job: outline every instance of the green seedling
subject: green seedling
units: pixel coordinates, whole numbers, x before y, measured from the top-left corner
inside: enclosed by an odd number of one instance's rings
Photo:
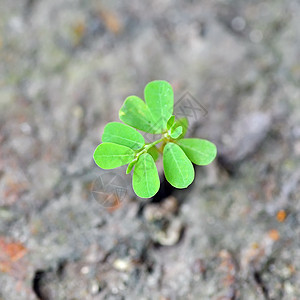
[[[215,158],[217,153],[217,148],[213,143],[207,140],[195,138],[184,138],[188,128],[188,122],[186,118],[176,120],[173,114],[174,99],[173,90],[170,84],[165,81],[152,81],[146,85],[144,92],[145,101],[136,96],[129,96],[125,101],[119,112],[119,119],[126,124],[115,122],[108,123],[105,127],[102,137],[102,142],[96,149],[94,153],[94,159],[96,164],[103,169],[112,169],[128,164],[126,173],[129,174],[133,169],[132,182],[133,189],[137,196],[144,198],[149,198],[154,196],[158,192],[160,185],[159,176],[155,162],[162,156],[164,172],[167,181],[173,186],[180,189],[188,187],[193,182],[195,174],[193,164],[202,166],[210,164]],[[155,141],[147,144],[142,134],[135,129],[151,134],[160,135],[160,138]]]

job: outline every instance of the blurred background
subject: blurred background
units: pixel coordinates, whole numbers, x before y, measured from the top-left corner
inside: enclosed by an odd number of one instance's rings
[[[155,299],[162,300],[185,299],[300,299],[300,188],[300,1],[182,0],[125,1],[75,0],[0,0],[0,300],[63,299]],[[161,193],[153,200],[143,201],[133,195],[129,177],[121,167],[110,174],[98,168],[92,160],[93,151],[100,142],[103,128],[108,121],[118,121],[118,111],[126,97],[133,94],[143,97],[143,88],[150,80],[167,80],[173,85],[176,103],[187,95],[187,102],[194,112],[200,104],[199,116],[193,118],[193,136],[212,140],[218,147],[218,159],[210,166],[196,168],[196,180],[187,190],[171,190],[162,182]],[[113,180],[121,193],[105,189]],[[113,206],[105,201],[103,193],[114,198]]]

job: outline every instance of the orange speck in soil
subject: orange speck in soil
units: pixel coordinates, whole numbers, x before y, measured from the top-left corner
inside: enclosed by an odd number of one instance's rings
[[[106,28],[111,32],[116,35],[120,34],[122,32],[123,28],[122,24],[121,24],[120,20],[117,15],[116,15],[112,12],[106,10],[100,9],[99,13],[102,20]]]
[[[78,44],[79,44],[82,39],[83,35],[84,35],[86,30],[86,26],[84,22],[77,22],[77,23],[73,25],[72,30],[74,35],[75,43]]]
[[[275,241],[279,240],[280,236],[279,232],[275,229],[273,229],[268,232],[268,236],[274,241]]]
[[[7,273],[11,271],[11,264],[7,262],[4,262],[0,261],[0,271],[4,273]]]
[[[277,214],[276,218],[277,216],[277,221],[280,222],[284,222],[284,221],[286,218],[286,212],[283,210],[279,210],[277,213]]]
[[[294,266],[290,264],[289,266],[288,264],[288,268],[293,275],[295,272],[296,271]]]
[[[10,272],[12,268],[14,263],[21,259],[27,252],[27,249],[21,243],[17,242],[11,242],[7,241],[7,239],[3,237],[0,237],[0,271],[3,272]]]
[[[17,242],[7,242],[4,238],[0,238],[0,253],[1,253],[6,256],[6,257],[12,261],[16,261],[20,259],[26,254],[27,250],[21,243]]]

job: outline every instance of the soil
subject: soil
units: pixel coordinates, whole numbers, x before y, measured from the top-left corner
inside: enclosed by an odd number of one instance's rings
[[[251,1],[242,0],[164,1],[34,0],[18,1],[0,0],[0,300],[73,300],[116,299],[143,300],[212,299],[217,300],[251,299],[300,300],[300,100],[300,2],[295,0]],[[150,81],[157,79],[168,80],[174,88],[176,115],[187,116],[191,125],[188,135],[213,141],[218,147],[218,158],[212,165],[196,168],[196,181],[186,190],[171,189],[162,176],[161,191],[152,199],[144,200],[135,196],[131,187],[131,175],[125,175],[126,167],[108,171],[102,170],[95,165],[92,156],[107,122],[118,121],[118,112],[126,97],[133,94],[143,97],[143,88]]]

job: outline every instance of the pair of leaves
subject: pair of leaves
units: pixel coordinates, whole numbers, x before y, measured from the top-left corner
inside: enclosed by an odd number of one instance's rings
[[[172,117],[168,120],[167,127],[167,128],[170,132],[170,136],[174,139],[180,139],[184,138],[188,128],[188,122],[187,118],[182,118],[178,120],[175,121],[175,116],[170,116]]]
[[[119,112],[119,117],[124,123],[142,131],[155,134],[162,133],[166,129],[166,125],[173,112],[174,98],[172,87],[167,81],[152,81],[145,86],[144,94],[145,102],[137,96],[129,96],[125,101]]]
[[[94,153],[94,159],[97,165],[103,169],[113,169],[124,165],[129,164],[127,171],[128,174],[135,165],[133,176],[133,187],[136,194],[143,198],[147,198],[156,194],[160,185],[157,169],[154,161],[158,158],[159,154],[156,149],[156,147],[152,147],[148,150],[150,154],[146,153],[143,154],[135,161],[136,150],[141,149],[145,144],[143,136],[133,128],[121,123],[113,122],[107,124],[104,129],[104,132],[102,138],[103,143],[97,147]]]
[[[212,143],[206,140],[200,139],[182,139],[176,142],[176,144],[171,142],[166,145],[163,152],[163,163],[166,180],[176,188],[185,188],[193,182],[194,178],[194,170],[192,162],[198,165],[207,165],[211,163],[215,158],[217,153],[216,146]]]
[[[96,163],[100,168],[105,169],[111,169],[119,167],[130,163],[135,157],[135,151],[143,147],[145,143],[143,136],[133,128],[121,123],[115,122],[111,122],[106,125],[103,132],[102,139],[103,143],[99,145],[96,149],[94,153],[94,159]]]
[[[142,198],[147,198],[151,197],[155,195],[159,189],[160,183],[158,174],[156,166],[153,157],[148,153],[142,154],[135,162],[135,152],[128,147],[108,142],[106,142],[99,145],[96,149],[94,155],[94,160],[98,166],[104,169],[111,169],[119,167],[124,165],[129,164],[127,173],[129,173],[134,166],[133,179],[133,188],[136,194]]]
[[[175,122],[175,117],[173,114],[169,119],[167,123],[167,127],[168,131],[169,134],[172,139],[176,139],[180,137],[183,133],[183,127],[177,122]]]

